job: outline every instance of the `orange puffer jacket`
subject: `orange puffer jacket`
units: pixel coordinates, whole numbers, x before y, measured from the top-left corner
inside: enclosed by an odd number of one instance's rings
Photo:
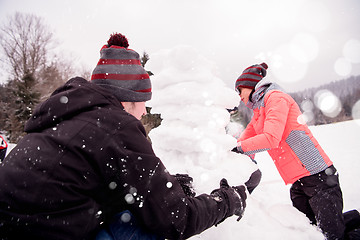
[[[300,178],[318,173],[332,165],[331,161],[312,134],[307,125],[301,119],[302,114],[297,103],[293,100],[291,96],[285,93],[275,84],[270,84],[257,86],[256,90],[251,98],[252,102],[249,101],[248,106],[253,109],[254,115],[252,119],[238,140],[238,144],[243,152],[248,155],[267,150],[269,154],[272,158],[281,176],[286,184],[291,184]]]

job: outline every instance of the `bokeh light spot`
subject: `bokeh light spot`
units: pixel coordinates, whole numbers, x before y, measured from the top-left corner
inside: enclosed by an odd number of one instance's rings
[[[353,105],[352,110],[352,116],[355,122],[359,125],[360,125],[360,100],[359,100]]]
[[[309,34],[303,33],[299,33],[293,38],[291,46],[293,57],[298,60],[298,61],[303,63],[307,63],[313,60],[318,56],[319,46],[318,42],[315,37]]]
[[[298,123],[302,125],[306,124],[307,120],[306,122],[306,117],[302,114],[298,116],[297,121]]]
[[[325,116],[331,117],[333,118],[337,116],[340,112],[342,108],[341,103],[337,96],[335,96],[331,91],[324,89],[326,90],[321,90],[316,93],[315,96],[315,104],[322,112]]]
[[[334,69],[336,73],[340,76],[346,76],[350,74],[352,69],[352,66],[350,62],[345,58],[341,58],[337,59],[334,65]]]
[[[166,187],[168,188],[172,188],[173,184],[171,182],[167,182]]]
[[[345,44],[343,50],[343,54],[344,56],[349,62],[354,63],[360,63],[360,41],[356,39],[349,39]]]
[[[313,102],[310,100],[307,99],[301,102],[301,109],[305,112],[312,111],[314,107]]]
[[[299,61],[295,56],[294,52],[297,47],[292,44],[287,44],[289,45],[284,45],[275,50],[271,58],[271,66],[273,66],[273,73],[276,78],[282,82],[287,83],[293,83],[299,81],[304,78],[307,72],[307,63]]]
[[[69,100],[66,96],[61,96],[60,98],[60,102],[64,104],[67,104]]]
[[[352,118],[355,119],[359,119],[360,121],[360,100],[359,100],[353,105],[352,110]]]
[[[131,215],[130,214],[125,212],[125,213],[121,215],[121,221],[125,223],[128,223],[131,219]]]

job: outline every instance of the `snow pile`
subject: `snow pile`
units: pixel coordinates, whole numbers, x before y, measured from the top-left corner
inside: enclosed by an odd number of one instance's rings
[[[238,105],[240,100],[235,91],[225,86],[223,82],[211,71],[215,67],[194,49],[187,46],[179,46],[169,50],[164,50],[152,56],[146,67],[155,74],[152,78],[153,90],[153,99],[147,104],[152,107],[152,113],[160,113],[163,120],[159,127],[151,131],[149,135],[152,140],[154,151],[172,174],[179,173],[187,173],[194,178],[194,185],[197,193],[209,192],[219,186],[219,182],[222,177],[226,177],[231,185],[243,184],[257,167],[247,156],[228,151],[236,145],[236,139],[226,134],[225,128],[229,123],[229,114],[225,108],[232,108]],[[235,217],[227,220],[218,226],[207,230],[191,239],[290,239],[298,240],[311,239],[323,239],[322,235],[316,228],[311,226],[305,216],[292,207],[289,197],[289,187],[285,186],[274,166],[271,159],[264,153],[257,156],[257,161],[265,161],[267,165],[263,166],[263,180],[259,186],[248,199],[245,214],[240,222],[236,222]],[[231,125],[233,132],[235,127]]]
[[[147,104],[152,107],[152,113],[161,113],[162,122],[161,126],[151,131],[149,135],[152,140],[155,152],[169,169],[170,173],[187,173],[194,177],[195,187],[199,192],[208,192],[218,187],[220,179],[226,176],[231,184],[243,184],[257,167],[248,157],[237,154],[230,151],[236,144],[236,139],[226,133],[225,128],[230,120],[230,115],[226,109],[231,109],[239,104],[239,98],[235,91],[225,86],[224,82],[211,71],[215,67],[194,49],[188,46],[180,46],[170,50],[164,50],[152,56],[147,67],[155,74],[152,78],[153,90],[153,99]]]

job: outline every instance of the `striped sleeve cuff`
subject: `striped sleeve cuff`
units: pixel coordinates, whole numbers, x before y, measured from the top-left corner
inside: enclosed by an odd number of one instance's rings
[[[258,149],[250,151],[246,151],[246,152],[243,150],[241,146],[238,146],[237,148],[239,152],[243,153],[241,154],[250,155],[255,154],[261,152],[270,150],[270,148],[262,149]]]

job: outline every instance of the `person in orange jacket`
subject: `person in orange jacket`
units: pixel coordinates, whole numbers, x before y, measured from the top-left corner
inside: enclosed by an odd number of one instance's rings
[[[0,164],[4,158],[5,158],[8,145],[4,138],[0,135]]]
[[[285,184],[292,184],[290,195],[294,207],[305,214],[310,220],[312,224],[317,224],[327,239],[343,239],[345,228],[344,218],[342,213],[343,207],[343,200],[337,171],[332,162],[317,141],[302,118],[302,114],[299,107],[292,97],[284,92],[277,84],[262,79],[266,76],[268,66],[265,62],[247,67],[236,81],[235,88],[245,105],[253,110],[254,115],[249,123],[238,139],[237,151],[247,155],[252,155],[259,152],[267,151],[273,160]]]

